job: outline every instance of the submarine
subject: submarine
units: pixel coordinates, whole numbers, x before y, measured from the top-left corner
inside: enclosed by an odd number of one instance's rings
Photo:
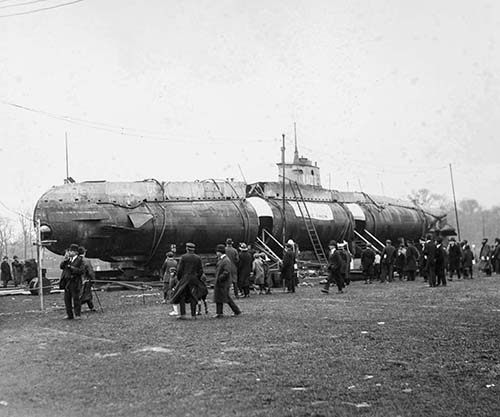
[[[185,182],[166,182],[153,179],[131,182],[88,181],[82,182],[69,182],[51,188],[40,197],[34,209],[34,219],[40,220],[42,239],[51,242],[47,249],[62,256],[72,242],[87,248],[86,257],[100,259],[122,268],[159,271],[167,251],[173,250],[181,255],[187,242],[195,242],[198,254],[214,254],[214,248],[229,237],[236,243],[261,244],[269,250],[280,253],[280,243],[292,239],[300,248],[301,252],[316,254],[319,261],[330,240],[346,241],[355,255],[364,244],[371,243],[380,250],[386,240],[410,239],[416,240],[430,231],[437,233],[453,233],[453,229],[446,225],[446,214],[426,211],[412,202],[359,192],[349,192],[326,189],[321,186],[319,167],[307,158],[299,156],[296,146],[293,163],[278,162],[279,181],[249,183],[230,180],[208,180]]]

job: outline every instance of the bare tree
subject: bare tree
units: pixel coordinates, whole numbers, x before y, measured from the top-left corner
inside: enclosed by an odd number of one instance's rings
[[[425,209],[436,209],[445,213],[449,211],[452,207],[452,202],[446,195],[436,194],[427,189],[420,189],[416,191],[414,189],[408,197],[412,202]]]
[[[24,214],[20,213],[18,219],[19,217],[19,221],[21,228],[21,236],[23,247],[24,255],[24,259],[28,259],[28,247],[29,249],[29,257],[33,258],[34,254],[33,253],[33,247],[32,243],[35,239],[35,234],[33,222],[30,217],[30,213],[26,211]]]
[[[9,246],[13,240],[13,230],[12,221],[8,218],[4,217],[0,217],[0,250],[1,256],[8,256]]]

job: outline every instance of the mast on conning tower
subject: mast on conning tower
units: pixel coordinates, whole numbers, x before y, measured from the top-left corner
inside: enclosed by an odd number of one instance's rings
[[[315,161],[314,165],[307,157],[299,157],[296,129],[296,125],[294,122],[295,144],[294,158],[293,163],[288,163],[282,162],[277,164],[279,171],[279,182],[283,181],[280,177],[284,174],[287,179],[295,181],[300,185],[307,185],[321,187],[320,174],[320,169]]]

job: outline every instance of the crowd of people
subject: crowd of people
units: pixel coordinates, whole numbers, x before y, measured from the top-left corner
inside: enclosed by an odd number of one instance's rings
[[[223,305],[227,304],[235,316],[241,315],[241,311],[233,299],[246,298],[250,297],[251,290],[256,290],[260,295],[272,293],[273,280],[269,270],[269,260],[265,254],[254,251],[251,246],[244,243],[240,243],[237,251],[231,238],[227,238],[225,244],[219,244],[216,248],[217,261],[215,267],[215,275],[213,300],[216,306],[215,319],[224,317]],[[192,319],[201,314],[201,302],[205,308],[205,313],[208,313],[206,298],[208,294],[205,276],[201,259],[195,252],[196,247],[194,243],[186,243],[186,254],[181,256],[179,262],[175,260],[173,251],[168,253],[161,269],[161,275],[163,279],[163,303],[172,303],[173,309],[169,314],[180,319],[186,319],[186,304],[190,304],[190,311]],[[295,270],[296,256],[296,249],[292,243],[286,243],[284,250],[284,256],[281,266],[281,279],[286,283],[287,291],[291,293],[295,292],[296,278]]]
[[[382,251],[377,251],[368,243],[361,255],[361,264],[366,284],[372,283],[375,279],[383,283],[392,282],[396,275],[399,280],[414,281],[417,275],[421,275],[430,287],[446,286],[448,280],[452,280],[455,275],[459,279],[473,279],[473,264],[478,263],[478,270],[488,275],[495,273],[500,275],[500,238],[495,239],[495,246],[491,249],[487,237],[483,239],[478,260],[466,239],[458,243],[453,236],[446,242],[440,237],[436,238],[429,234],[416,243],[411,240],[400,239],[397,246],[393,246],[391,240],[387,240],[385,246]]]
[[[382,250],[378,250],[368,243],[361,253],[361,268],[366,285],[374,282],[389,283],[396,279],[413,281],[420,275],[430,287],[446,286],[455,276],[459,279],[473,279],[473,265],[477,262],[477,269],[486,275],[500,274],[500,238],[496,238],[492,248],[488,243],[488,239],[484,238],[477,258],[466,240],[458,242],[452,237],[445,242],[441,237],[434,237],[430,234],[416,243],[410,240],[399,239],[395,247],[389,239]],[[241,315],[241,310],[233,299],[248,298],[253,290],[259,294],[271,294],[275,283],[269,269],[270,260],[266,254],[255,251],[249,244],[241,243],[235,248],[232,239],[228,238],[225,243],[217,245],[213,299],[216,306],[215,319],[224,317],[224,304],[228,305],[234,316]],[[202,314],[202,306],[208,315],[207,298],[208,294],[207,281],[200,256],[195,253],[195,243],[186,243],[186,253],[177,261],[174,252],[167,252],[161,271],[163,282],[163,302],[174,307],[169,314],[186,320],[186,304],[190,304],[191,318]],[[85,258],[85,248],[72,243],[67,250],[60,267],[62,271],[59,285],[64,291],[64,301],[67,315],[65,319],[80,319],[82,305],[87,304],[90,311],[95,311],[92,294],[92,287],[95,275],[91,262]],[[339,243],[332,239],[329,243],[328,266],[328,277],[321,292],[328,294],[332,285],[336,285],[340,295],[349,284],[352,257],[347,242]],[[286,293],[294,293],[297,283],[297,246],[290,240],[284,247],[283,259],[279,264],[280,280],[286,287]],[[30,264],[19,261],[15,255],[11,264],[5,255],[0,266],[2,286],[6,287],[12,279],[15,287],[21,285]]]

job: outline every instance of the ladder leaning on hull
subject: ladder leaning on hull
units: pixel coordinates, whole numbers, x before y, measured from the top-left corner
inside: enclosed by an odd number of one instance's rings
[[[328,262],[327,258],[320,240],[316,229],[312,220],[306,203],[301,192],[299,184],[295,181],[289,180],[290,186],[292,191],[303,220],[313,248],[316,257],[321,266],[327,266]]]

